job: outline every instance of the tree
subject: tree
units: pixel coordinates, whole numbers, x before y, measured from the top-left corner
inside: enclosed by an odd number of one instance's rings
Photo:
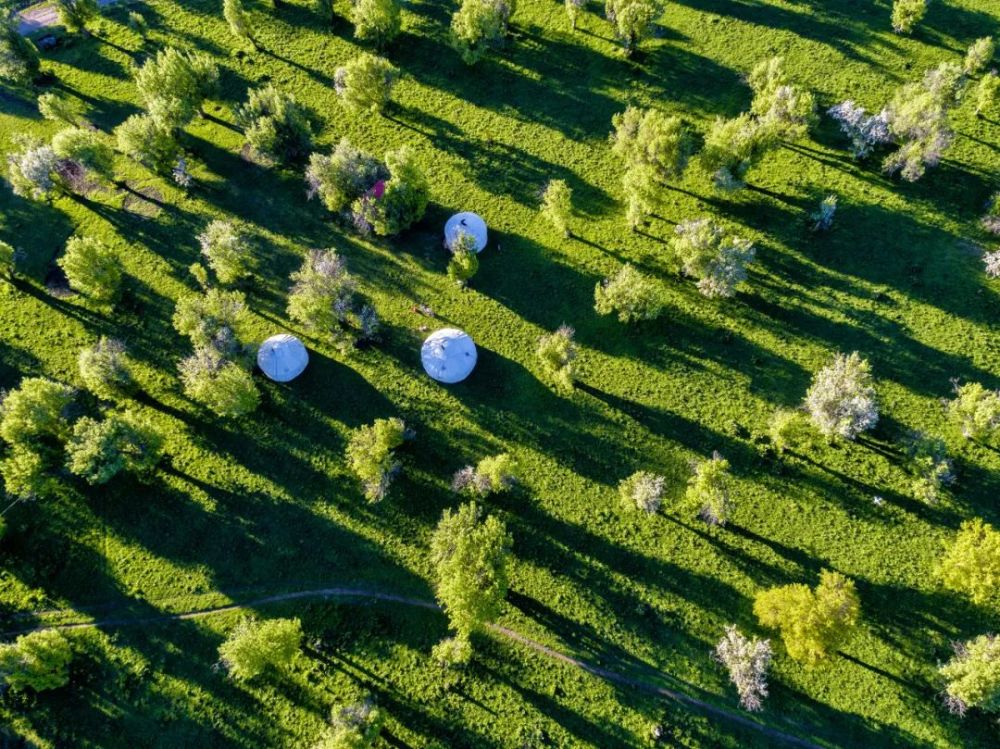
[[[172,47],[157,52],[156,56],[148,59],[136,73],[135,80],[139,95],[148,113],[159,126],[170,132],[185,126],[200,109],[205,99],[212,95],[218,83],[218,69],[212,58],[203,53],[182,51]]]
[[[564,3],[567,14],[571,24],[571,29],[575,31],[580,10],[581,11],[585,6],[588,0],[564,0]]]
[[[332,212],[341,212],[373,187],[377,182],[385,180],[388,176],[386,168],[375,158],[355,147],[347,139],[343,137],[329,157],[315,152],[311,155],[306,173],[306,180],[309,187],[308,197],[319,196],[325,207]]]
[[[988,713],[1000,712],[1000,639],[995,634],[982,635],[964,643],[953,643],[954,655],[950,661],[937,669],[946,682],[944,700],[950,711],[963,717],[969,708],[979,708]]]
[[[770,138],[791,142],[803,139],[817,120],[815,102],[812,93],[794,85],[785,73],[783,59],[779,57],[773,57],[758,63],[747,78],[754,95],[750,113],[756,117],[759,126],[765,129]]]
[[[752,241],[731,235],[719,224],[708,218],[683,221],[675,227],[675,236],[670,245],[679,260],[683,274],[698,279],[697,287],[702,294],[710,298],[734,296],[736,286],[747,278],[746,266],[755,258],[755,250]]]
[[[124,343],[117,339],[101,336],[95,345],[82,349],[78,358],[78,368],[81,380],[86,388],[99,397],[106,399],[113,400],[129,390],[134,383],[127,357]]]
[[[630,264],[625,264],[612,276],[598,283],[595,288],[595,310],[602,315],[617,313],[618,319],[624,323],[654,319],[662,313],[664,307],[662,287],[653,279],[641,273]]]
[[[368,749],[373,745],[381,730],[386,718],[384,712],[379,709],[369,694],[359,701],[346,705],[335,706],[331,709],[330,728],[312,749]]]
[[[649,37],[653,23],[663,14],[663,4],[658,0],[606,0],[605,9],[605,14],[613,26],[615,34],[622,42],[626,56],[630,56],[638,46],[642,40]]]
[[[924,174],[928,166],[936,166],[955,137],[950,124],[949,111],[956,103],[962,69],[956,64],[944,63],[926,74],[924,80],[918,83],[908,83],[899,88],[885,110],[890,133],[899,148],[883,160],[883,171],[889,174],[899,173],[905,181],[916,181]]]
[[[570,222],[573,213],[572,204],[572,190],[564,180],[556,179],[548,182],[542,194],[541,212],[550,222],[556,230],[566,237],[571,237]]]
[[[12,445],[34,446],[41,440],[63,440],[69,435],[68,413],[76,392],[68,386],[45,378],[23,378],[18,388],[7,392],[0,403],[0,438]]]
[[[1000,532],[981,519],[976,518],[962,523],[954,540],[947,549],[940,565],[940,575],[946,588],[967,594],[975,603],[980,604],[993,600],[997,594],[997,588],[1000,583]]]
[[[114,151],[104,135],[92,130],[78,127],[71,127],[57,132],[52,141],[52,150],[60,160],[56,170],[64,183],[70,186],[77,185],[80,192],[86,186],[84,181],[90,174],[104,180],[113,178],[114,164]]]
[[[290,317],[314,333],[330,337],[343,348],[354,341],[346,327],[353,314],[355,303],[356,281],[349,273],[343,259],[333,249],[309,251],[301,268],[291,275],[293,285],[288,297],[287,313]]]
[[[943,440],[931,437],[918,432],[911,436],[906,447],[908,462],[908,468],[913,477],[912,486],[913,495],[919,500],[929,504],[937,502],[944,487],[953,483],[955,479],[952,461],[948,458],[946,445]]]
[[[351,13],[352,20],[355,26],[355,37],[360,40],[373,42],[377,48],[381,48],[390,43],[397,37],[401,30],[401,15],[400,6],[397,0],[355,0],[352,6]]]
[[[352,114],[364,113],[381,114],[391,102],[392,91],[399,77],[399,70],[385,58],[368,53],[363,53],[335,71],[334,78],[334,90],[344,105]]]
[[[39,96],[37,102],[39,112],[45,119],[60,122],[73,126],[79,126],[83,118],[84,108],[79,99],[72,98],[61,92],[48,92]]]
[[[250,22],[241,0],[223,0],[223,15],[233,36],[240,40],[248,42],[256,49],[258,45],[250,29]]]
[[[458,493],[464,493],[474,497],[484,498],[494,493],[508,491],[516,482],[517,478],[516,467],[513,459],[508,453],[502,453],[497,455],[484,458],[474,467],[470,465],[465,466],[454,474],[452,482],[452,490]]]
[[[128,411],[123,414],[111,413],[101,421],[88,417],[81,418],[74,424],[73,433],[67,444],[67,467],[71,473],[80,476],[93,485],[105,484],[124,469],[141,476],[149,473],[161,459],[163,448],[163,438],[159,431],[146,419],[134,412]]]
[[[956,381],[954,389],[955,397],[947,402],[946,409],[947,417],[958,427],[965,438],[977,441],[988,440],[1000,432],[1000,391],[989,390],[978,383],[969,383],[959,386]]]
[[[839,573],[823,569],[818,587],[811,591],[804,583],[771,588],[757,594],[754,603],[754,612],[762,626],[779,629],[790,658],[814,665],[836,651],[852,634],[860,618],[860,603],[852,581]]]
[[[35,138],[15,136],[13,140],[16,149],[7,154],[8,178],[15,195],[36,200],[47,200],[58,188],[58,170],[59,160],[51,146],[42,143]]]
[[[846,100],[826,110],[828,115],[837,122],[841,130],[852,142],[851,152],[853,159],[860,160],[866,158],[879,146],[892,143],[892,135],[890,131],[888,110],[884,109],[877,115],[868,115],[865,109],[855,104],[854,100]]]
[[[196,348],[194,354],[179,362],[180,376],[186,395],[219,416],[225,418],[239,418],[255,411],[260,404],[260,394],[250,373],[237,363],[226,359],[214,348]]]
[[[236,121],[243,127],[246,141],[254,152],[282,163],[286,163],[299,158],[309,151],[312,145],[313,133],[309,110],[292,95],[279,90],[270,84],[248,91],[248,101],[235,111]]]
[[[405,146],[385,154],[385,167],[388,175],[381,197],[374,193],[356,200],[353,206],[355,225],[364,230],[369,226],[378,236],[394,236],[407,229],[422,218],[429,202],[430,188],[426,175],[417,160],[416,153],[409,147]]]
[[[491,51],[502,47],[507,36],[510,19],[514,11],[513,0],[461,0],[460,9],[453,14],[450,25],[452,46],[458,51],[466,64],[473,64]]]
[[[450,248],[452,253],[447,268],[447,275],[461,287],[465,287],[478,271],[479,267],[478,254],[476,250],[476,239],[470,234],[460,230],[452,242]]]
[[[64,255],[56,261],[65,273],[72,288],[100,303],[110,303],[118,296],[122,282],[121,265],[116,252],[96,239],[88,237],[71,237],[67,242]]]
[[[137,114],[129,117],[114,130],[118,150],[127,156],[159,174],[169,174],[179,158],[180,147],[169,128],[164,126],[153,117],[145,114]]]
[[[749,113],[745,113],[730,119],[717,118],[705,137],[705,142],[699,158],[704,169],[711,174],[715,186],[724,190],[740,189],[745,186],[745,177],[750,168],[759,161],[761,157],[778,143],[775,130],[761,126],[760,122]]]
[[[376,419],[371,425],[367,425],[355,430],[349,439],[346,450],[346,457],[349,468],[362,483],[365,498],[370,502],[379,502],[387,496],[391,484],[402,466],[395,458],[393,451],[403,443],[406,437],[405,423],[397,417],[388,419]]]
[[[976,102],[975,115],[981,116],[994,110],[1000,97],[1000,75],[995,71],[990,71],[983,76],[976,88]]]
[[[909,34],[923,18],[926,12],[928,0],[894,0],[892,11],[892,27],[895,32],[901,34]]]
[[[805,406],[814,424],[827,437],[838,436],[848,439],[853,439],[863,432],[874,427],[878,420],[879,412],[869,363],[855,351],[849,355],[837,354],[833,362],[816,373],[805,397]]]
[[[567,394],[573,392],[576,366],[575,362],[578,352],[574,339],[575,332],[573,328],[563,323],[556,331],[540,338],[537,350],[537,355],[545,377],[553,388],[560,392]]]
[[[18,253],[13,246],[4,241],[0,240],[0,276],[10,280],[14,279],[17,269]]]
[[[659,509],[663,501],[665,477],[646,471],[637,471],[619,483],[618,488],[620,499],[626,506],[635,507],[649,514],[655,514]]]
[[[298,655],[303,635],[300,619],[281,618],[265,620],[244,618],[237,625],[226,640],[219,647],[219,656],[232,678],[241,681],[249,680],[268,671],[280,671],[289,667]]]
[[[729,471],[729,462],[716,451],[709,460],[699,462],[695,464],[692,475],[689,479],[686,494],[687,501],[700,507],[699,516],[710,525],[725,525],[732,508],[731,487],[732,481]]]
[[[213,220],[198,237],[201,253],[221,284],[231,284],[244,279],[250,275],[254,264],[253,249],[247,230],[241,222]]]
[[[246,306],[244,294],[236,291],[226,291],[212,288],[203,294],[193,294],[178,299],[173,318],[173,326],[179,333],[188,337],[195,348],[211,348],[224,357],[243,360],[249,353],[240,340],[236,332],[246,318]]]
[[[71,33],[86,32],[87,25],[95,18],[100,15],[100,9],[97,0],[55,0],[60,23]]]
[[[432,536],[430,554],[434,572],[436,595],[449,618],[450,624],[460,638],[465,639],[499,615],[508,587],[508,560],[511,541],[503,522],[492,516],[483,518],[480,508],[473,502],[461,505],[457,510],[445,510]]]
[[[0,644],[0,677],[11,689],[20,690],[28,688],[38,692],[59,688],[69,683],[69,668],[73,655],[70,641],[58,630],[49,629],[35,631],[18,637],[14,643]]]
[[[0,19],[0,80],[15,85],[29,85],[39,73],[40,65],[37,50],[33,43],[24,37],[18,30],[19,17],[14,13]]]
[[[815,430],[810,420],[801,410],[783,409],[778,409],[772,417],[769,424],[768,433],[771,443],[779,454],[783,453],[787,450],[792,450],[811,443],[815,434]]]
[[[832,194],[825,197],[820,203],[816,211],[810,214],[810,219],[812,222],[811,231],[815,233],[829,231],[833,224],[838,205],[838,200],[837,196]]]
[[[0,464],[0,473],[3,477],[5,490],[8,495],[24,500],[51,494],[52,481],[47,472],[48,462],[40,449],[19,443],[14,445]]]
[[[725,627],[725,634],[719,641],[713,651],[713,658],[727,668],[731,681],[736,687],[739,695],[741,708],[753,712],[763,709],[763,700],[768,696],[767,673],[772,657],[771,641],[745,637],[734,624]]]
[[[996,44],[993,38],[989,36],[978,39],[969,46],[963,64],[963,73],[966,75],[973,75],[983,72],[993,59],[996,52]]]
[[[654,211],[661,205],[663,188],[668,181],[679,178],[687,167],[693,148],[690,132],[679,117],[669,116],[655,109],[641,109],[629,106],[623,113],[616,114],[612,120],[614,131],[611,136],[612,151],[624,164],[623,184],[628,201],[628,218],[630,226],[636,227],[644,216]]]

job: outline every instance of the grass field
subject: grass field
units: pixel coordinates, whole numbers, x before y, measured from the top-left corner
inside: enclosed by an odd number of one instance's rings
[[[777,54],[825,108],[848,97],[877,110],[896,88],[942,60],[959,60],[970,41],[998,30],[999,0],[938,0],[912,38],[891,33],[888,2],[867,0],[680,0],[670,3],[657,34],[631,61],[623,58],[598,5],[592,2],[574,34],[556,0],[520,0],[508,49],[470,69],[448,45],[449,1],[412,0],[404,4],[404,32],[386,54],[405,74],[387,117],[349,117],[332,92],[332,72],[359,50],[343,16],[333,25],[303,0],[251,10],[263,51],[247,52],[228,34],[217,2],[155,0],[140,7],[152,29],[146,49],[116,8],[86,37],[69,38],[43,62],[58,87],[88,103],[91,121],[107,132],[139,108],[129,68],[155,45],[185,45],[211,52],[222,66],[222,95],[183,137],[198,188],[187,195],[122,157],[116,166],[130,189],[33,204],[0,189],[0,238],[26,251],[26,277],[0,291],[0,387],[37,373],[74,383],[78,351],[102,334],[122,337],[138,363],[139,403],[167,431],[169,457],[148,485],[122,477],[97,491],[67,479],[63,496],[12,507],[0,553],[0,630],[31,624],[17,612],[125,605],[139,616],[177,610],[188,602],[351,583],[432,599],[427,540],[443,509],[458,504],[448,485],[453,470],[502,449],[515,454],[527,478],[516,491],[487,501],[514,535],[513,581],[502,623],[543,642],[736,710],[736,696],[709,652],[728,622],[757,633],[751,597],[767,585],[815,581],[824,567],[856,580],[865,618],[860,632],[829,664],[809,671],[776,647],[772,694],[759,721],[827,747],[985,747],[1000,744],[997,724],[977,712],[960,721],[942,709],[935,667],[950,654],[949,642],[1000,628],[1000,613],[941,590],[933,571],[943,545],[966,517],[1000,521],[1000,453],[962,440],[946,423],[939,400],[950,395],[952,377],[1000,386],[999,289],[982,274],[977,218],[1000,183],[1000,123],[974,117],[969,101],[955,115],[956,141],[943,163],[915,185],[897,182],[852,161],[834,124],[826,117],[810,139],[767,155],[742,193],[718,194],[695,168],[671,191],[667,210],[636,234],[626,229],[618,166],[607,145],[611,116],[633,102],[680,114],[703,133],[714,118],[747,110],[751,95],[742,78],[758,60]],[[290,676],[237,686],[211,667],[235,615],[73,635],[80,650],[69,689],[0,701],[0,731],[44,747],[308,746],[318,738],[331,704],[367,688],[390,715],[380,747],[645,746],[659,723],[669,747],[750,747],[770,743],[756,733],[614,686],[491,636],[481,639],[473,666],[457,688],[445,689],[427,653],[447,629],[440,614],[400,607],[300,603],[268,607],[261,615],[301,615],[311,645]],[[170,325],[175,299],[194,285],[186,269],[199,255],[196,233],[217,216],[240,216],[259,232],[259,272],[246,290],[254,314],[249,340],[289,329],[310,345],[310,369],[289,386],[261,380],[263,407],[244,421],[219,421],[183,397],[175,372],[190,346]],[[416,149],[431,178],[433,202],[421,224],[392,241],[367,241],[340,229],[306,193],[301,172],[262,168],[243,159],[231,107],[262,81],[271,81],[316,108],[324,149],[345,136],[376,155],[405,143]],[[797,405],[815,372],[837,352],[854,350],[871,359],[884,415],[874,433],[855,443],[826,444],[777,460],[762,437],[775,407]],[[289,276],[308,247],[340,251],[386,321],[385,343],[347,356],[298,330],[284,315]],[[711,213],[757,241],[758,261],[735,299],[709,301],[676,272],[666,244],[676,221]],[[120,247],[127,276],[125,298],[113,313],[47,293],[44,279],[74,231]],[[404,474],[387,501],[368,506],[342,460],[348,430],[396,414],[417,432],[403,452]],[[670,308],[660,321],[628,327],[593,312],[593,285],[627,260],[665,280]],[[947,438],[960,478],[943,502],[930,507],[911,498],[899,440],[915,428]],[[682,500],[690,462],[715,450],[730,460],[739,483],[735,514],[725,529],[708,529]],[[480,348],[479,366],[467,382],[445,389],[419,369],[420,326],[448,323],[469,331]],[[461,291],[445,277],[440,228],[456,210],[476,210],[490,222],[491,242],[471,290]],[[582,382],[573,398],[558,398],[537,378],[536,339],[564,322],[575,326],[582,351]],[[615,485],[639,468],[663,473],[671,488],[666,511],[650,518],[621,507]],[[574,190],[577,238],[560,237],[538,216],[538,192],[550,178],[564,178]],[[0,149],[18,132],[53,133],[29,94],[0,91]],[[841,198],[835,229],[825,236],[808,232],[807,214],[830,192]],[[417,302],[432,306],[438,321],[412,313]]]

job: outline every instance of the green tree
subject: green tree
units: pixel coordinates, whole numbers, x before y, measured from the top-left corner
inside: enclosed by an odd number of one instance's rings
[[[264,620],[246,618],[241,620],[219,648],[219,655],[230,676],[239,681],[248,680],[269,671],[282,671],[291,666],[299,652],[303,635],[300,619],[282,618]]]
[[[309,187],[309,197],[318,196],[326,208],[332,212],[341,212],[372,188],[379,181],[388,178],[387,170],[377,159],[352,145],[348,139],[342,138],[330,156],[317,153],[311,154],[306,174],[306,180]]]
[[[459,287],[465,287],[478,271],[479,267],[478,254],[476,250],[476,239],[470,234],[460,230],[451,244],[451,256],[447,268],[447,276],[457,283]]]
[[[564,3],[567,14],[571,24],[571,29],[575,31],[580,11],[586,6],[587,0],[564,0]]]
[[[63,183],[58,175],[59,167],[59,160],[51,146],[42,143],[36,139],[28,136],[14,136],[13,141],[15,149],[7,154],[8,179],[15,195],[35,200],[48,200]]]
[[[356,201],[354,207],[355,214],[361,217],[363,223],[370,225],[378,236],[394,236],[407,229],[423,217],[429,201],[430,185],[413,149],[407,146],[385,154],[385,166],[389,176],[384,185],[384,191],[380,198],[373,197],[362,206]]]
[[[773,57],[757,63],[747,79],[754,94],[750,112],[757,120],[758,125],[765,130],[769,139],[791,142],[803,139],[817,120],[815,100],[811,92],[802,89],[793,84],[785,72],[783,58]]]
[[[241,0],[223,0],[223,16],[229,27],[231,33],[239,40],[248,42],[256,49],[258,45],[251,30],[251,24]]]
[[[963,64],[963,73],[966,75],[973,75],[983,72],[992,61],[996,52],[996,44],[993,38],[989,36],[978,39],[969,46]]]
[[[514,10],[513,0],[462,0],[459,9],[453,14],[450,25],[452,46],[458,51],[466,64],[473,64],[490,52],[503,46]]]
[[[659,510],[664,497],[665,477],[646,471],[637,471],[619,483],[618,490],[621,501],[627,507],[634,507],[648,514],[654,514]]]
[[[69,683],[69,666],[73,657],[72,647],[67,637],[57,630],[48,629],[32,632],[18,637],[14,643],[0,644],[0,677],[11,689],[20,690],[28,688],[38,692],[59,688]]]
[[[749,113],[744,113],[736,117],[729,119],[717,118],[706,135],[703,149],[700,155],[702,166],[711,174],[716,187],[723,190],[732,190],[744,187],[746,174],[768,151],[779,143],[774,129],[762,127],[760,122]]]
[[[544,375],[552,387],[564,394],[573,392],[576,373],[575,361],[578,354],[577,346],[574,340],[575,330],[571,327],[564,324],[555,331],[540,338],[537,353]]]
[[[387,108],[391,101],[393,89],[399,77],[399,70],[385,58],[368,53],[363,53],[335,71],[334,80],[334,89],[344,106],[352,113],[381,113]]]
[[[729,472],[730,463],[715,451],[709,460],[699,462],[694,466],[693,475],[689,478],[686,493],[687,501],[699,507],[699,515],[709,525],[725,525],[731,511],[732,503],[732,479]]]
[[[73,126],[78,126],[83,119],[84,108],[79,99],[72,98],[61,92],[48,92],[39,96],[37,102],[39,112],[45,119],[63,123]]]
[[[170,132],[185,126],[200,109],[204,101],[214,93],[218,82],[218,69],[211,57],[203,53],[182,51],[172,47],[159,51],[156,56],[148,59],[136,73],[135,80],[139,95],[148,113],[159,126]]]
[[[54,483],[48,473],[48,462],[40,449],[16,443],[0,463],[0,473],[3,477],[5,491],[9,496],[26,499],[50,495]]]
[[[312,146],[313,132],[309,111],[292,95],[279,90],[270,84],[249,91],[247,102],[239,107],[235,113],[237,122],[243,127],[246,141],[254,152],[282,163],[286,163],[302,157]]]
[[[573,211],[572,206],[572,190],[564,180],[556,179],[548,182],[542,194],[542,202],[541,209],[542,215],[546,217],[556,230],[566,237],[572,236],[570,225]]]
[[[483,517],[479,507],[474,503],[465,503],[455,511],[446,509],[431,539],[431,560],[434,570],[436,594],[459,637],[465,639],[499,615],[508,587],[508,562],[511,540],[503,523],[495,517]]]
[[[37,50],[32,42],[25,38],[18,30],[19,18],[16,14],[11,14],[7,17],[0,18],[0,81],[16,85],[29,85],[39,74],[40,65]]]
[[[452,482],[452,489],[457,493],[464,493],[474,497],[484,498],[492,494],[509,490],[517,482],[517,469],[514,459],[507,452],[481,459],[476,466],[465,466],[454,474]]]
[[[630,56],[638,47],[642,40],[648,37],[651,33],[653,24],[662,14],[664,9],[661,0],[606,0],[605,7],[605,14],[612,25],[616,36],[621,40],[626,55]]]
[[[355,38],[364,41],[370,41],[380,48],[390,43],[397,37],[401,30],[401,15],[400,6],[397,0],[355,0],[352,6],[351,15],[355,28]]]
[[[134,382],[126,353],[125,345],[119,340],[102,336],[93,346],[82,349],[78,358],[78,371],[85,387],[100,398],[114,400],[130,390]]]
[[[7,392],[0,403],[0,438],[12,445],[34,446],[39,440],[64,440],[69,434],[68,411],[74,399],[74,390],[68,386],[46,378],[32,377],[23,379],[18,388]]]
[[[60,23],[71,33],[86,32],[87,26],[92,20],[100,15],[100,10],[97,0],[55,0],[55,4],[58,14]]]
[[[940,566],[940,575],[946,588],[967,594],[976,603],[983,603],[995,599],[1000,581],[1000,533],[981,519],[976,518],[962,523],[954,540],[947,549]]]
[[[100,303],[111,303],[118,295],[122,284],[122,273],[120,261],[116,252],[96,239],[88,237],[71,237],[67,242],[64,255],[56,261],[65,273],[72,288]]]
[[[212,288],[203,294],[192,294],[178,299],[173,318],[174,328],[181,334],[188,337],[195,348],[211,348],[217,351],[224,357],[243,360],[249,354],[237,335],[246,318],[246,304],[244,295],[240,292]]]
[[[241,222],[217,220],[213,220],[198,237],[199,245],[208,265],[214,272],[220,284],[228,285],[243,280],[251,274],[254,265],[253,248],[247,229]]]
[[[630,264],[625,264],[612,276],[598,283],[595,288],[595,310],[602,315],[617,313],[618,319],[624,323],[654,319],[660,315],[664,309],[663,290],[658,282],[637,270]]]
[[[948,457],[945,441],[918,432],[912,435],[907,442],[906,449],[909,470],[913,477],[912,490],[914,497],[931,505],[939,500],[943,488],[953,483],[955,478],[952,462]]]
[[[683,221],[675,227],[675,235],[671,243],[672,249],[680,263],[682,272],[687,276],[698,279],[697,287],[702,294],[709,298],[734,296],[737,285],[747,278],[746,266],[755,259],[755,250],[752,241],[730,234],[724,227],[708,218]]]
[[[214,348],[201,348],[180,363],[180,374],[185,394],[222,418],[239,418],[255,411],[260,404],[260,394],[250,373],[238,364],[225,358]]]
[[[386,497],[395,475],[399,472],[401,465],[395,458],[394,450],[404,443],[406,435],[405,423],[397,417],[387,419],[376,419],[372,424],[361,427],[353,432],[348,441],[346,452],[346,460],[351,471],[362,483],[365,498],[370,502],[378,502]]]
[[[837,354],[833,362],[816,373],[806,395],[804,405],[814,424],[820,432],[828,437],[837,436],[853,440],[860,434],[874,427],[878,421],[879,411],[869,362],[853,351],[850,355]]]
[[[346,328],[355,308],[356,281],[349,272],[343,259],[333,249],[323,250],[313,250],[308,253],[300,269],[290,274],[293,285],[288,297],[287,312],[289,317],[314,333],[332,338],[342,349],[353,343],[353,337]]]
[[[978,441],[991,439],[1000,431],[1000,391],[989,390],[978,383],[968,383],[960,386],[955,384],[955,397],[947,403],[946,412],[950,421],[958,427],[965,438]]]
[[[945,681],[945,703],[953,713],[964,716],[969,708],[978,708],[989,713],[1000,713],[1000,639],[995,635],[982,635],[969,641],[954,645],[955,654],[949,662],[939,667],[938,671]]]
[[[909,34],[923,18],[926,12],[928,0],[894,0],[891,19],[893,31],[900,34]]]
[[[992,112],[996,109],[997,102],[1000,101],[1000,75],[995,71],[990,71],[983,76],[976,88],[976,102],[975,115],[980,116]]]
[[[164,126],[150,115],[138,114],[129,117],[114,130],[118,150],[122,153],[159,174],[168,174],[177,162],[181,152],[179,144],[174,137],[170,128]]]
[[[72,473],[85,479],[89,484],[98,485],[106,483],[123,470],[142,476],[148,474],[161,459],[163,450],[163,437],[149,420],[132,411],[128,411],[123,414],[110,413],[101,421],[88,417],[83,417],[74,424],[73,433],[67,444],[67,467]]]
[[[385,713],[377,707],[369,694],[358,702],[346,705],[336,705],[331,709],[330,726],[317,744],[311,749],[368,749],[373,745],[385,722]]]
[[[0,276],[10,280],[14,279],[17,269],[18,254],[14,247],[5,241],[0,240]]]
[[[57,132],[52,141],[52,150],[63,163],[60,166],[60,172],[82,171],[105,180],[112,179],[114,171],[114,152],[105,135],[90,129],[71,127]],[[78,166],[78,170],[67,170],[66,161]]]
[[[852,581],[839,573],[823,569],[820,574],[820,582],[813,591],[802,583],[771,588],[757,594],[754,603],[754,612],[762,626],[780,630],[787,652],[792,658],[813,665],[835,652],[853,633],[860,618],[860,603]]]

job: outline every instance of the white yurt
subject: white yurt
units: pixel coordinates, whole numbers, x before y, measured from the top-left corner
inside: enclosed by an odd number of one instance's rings
[[[307,349],[297,337],[285,333],[272,336],[263,342],[258,349],[257,362],[260,368],[269,379],[279,382],[287,382],[295,378],[303,372],[307,365],[309,359]]]
[[[445,246],[451,251],[452,244],[460,232],[471,235],[475,240],[477,253],[481,252],[487,245],[488,237],[487,226],[483,218],[473,212],[461,212],[451,217],[446,223],[444,231]]]
[[[477,349],[471,337],[463,331],[452,328],[445,328],[432,333],[423,343],[421,351],[421,359],[424,369],[431,378],[439,382],[450,384],[462,381],[471,373],[477,363]]]

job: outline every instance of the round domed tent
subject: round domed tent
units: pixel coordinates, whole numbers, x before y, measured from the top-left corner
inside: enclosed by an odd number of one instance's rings
[[[475,240],[476,253],[481,252],[486,246],[488,239],[487,225],[479,215],[471,212],[461,212],[451,217],[446,223],[444,231],[445,246],[450,250],[459,233],[465,233],[471,235]]]
[[[289,334],[278,334],[267,339],[260,345],[257,355],[257,363],[266,376],[272,380],[279,382],[288,382],[302,373],[306,367],[309,359],[307,350],[299,339]]]
[[[431,378],[439,382],[450,384],[462,381],[471,373],[477,363],[477,349],[471,337],[463,331],[452,328],[445,328],[432,333],[424,342],[421,351],[421,359],[424,369]]]

